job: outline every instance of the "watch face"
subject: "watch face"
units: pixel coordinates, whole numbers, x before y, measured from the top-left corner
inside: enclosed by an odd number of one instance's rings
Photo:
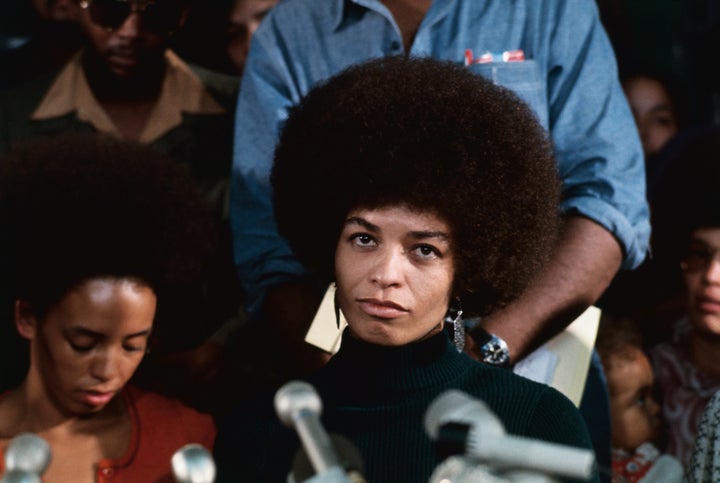
[[[482,346],[481,350],[483,354],[483,361],[493,365],[504,366],[509,363],[509,352],[507,346],[504,341],[495,336],[492,336],[491,340]]]

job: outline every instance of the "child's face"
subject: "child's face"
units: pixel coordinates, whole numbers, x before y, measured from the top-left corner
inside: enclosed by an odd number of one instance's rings
[[[612,431],[612,447],[632,451],[642,443],[655,440],[659,435],[660,422],[659,417],[660,407],[652,395],[654,379],[650,362],[640,348],[634,347],[627,347],[618,353],[610,356],[606,370],[610,395]]]

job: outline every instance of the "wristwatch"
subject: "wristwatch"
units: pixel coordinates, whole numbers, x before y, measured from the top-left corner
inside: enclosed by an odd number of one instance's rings
[[[471,337],[479,348],[482,362],[496,366],[506,368],[510,367],[510,359],[508,346],[504,340],[494,334],[488,332],[478,325],[470,333]]]

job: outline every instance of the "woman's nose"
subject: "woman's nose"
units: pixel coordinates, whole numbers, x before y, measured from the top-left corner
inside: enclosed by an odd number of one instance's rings
[[[117,362],[119,355],[113,349],[106,349],[98,352],[93,359],[90,369],[92,376],[100,380],[105,381],[112,379],[117,371]]]
[[[704,277],[706,280],[712,283],[720,283],[720,259],[718,256],[720,253],[715,253],[709,264],[705,270]]]
[[[388,249],[378,253],[378,258],[373,268],[371,276],[372,281],[384,288],[391,286],[399,285],[402,279],[403,266],[404,258],[401,250]]]

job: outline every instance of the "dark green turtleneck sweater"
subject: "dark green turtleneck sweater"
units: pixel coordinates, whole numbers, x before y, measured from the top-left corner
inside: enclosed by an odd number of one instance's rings
[[[570,400],[549,386],[538,384],[507,371],[476,362],[463,353],[458,353],[445,331],[424,341],[399,347],[377,346],[352,338],[346,330],[339,351],[330,362],[307,379],[317,390],[323,402],[322,422],[328,433],[342,435],[350,439],[361,452],[367,482],[427,482],[432,472],[441,461],[424,429],[423,418],[428,405],[447,389],[458,389],[484,401],[502,422],[508,433],[591,449],[590,439],[581,416]],[[285,482],[300,444],[293,430],[283,426],[274,414],[273,394],[268,394],[242,406],[228,418],[220,420],[215,452],[220,482],[242,481]]]

